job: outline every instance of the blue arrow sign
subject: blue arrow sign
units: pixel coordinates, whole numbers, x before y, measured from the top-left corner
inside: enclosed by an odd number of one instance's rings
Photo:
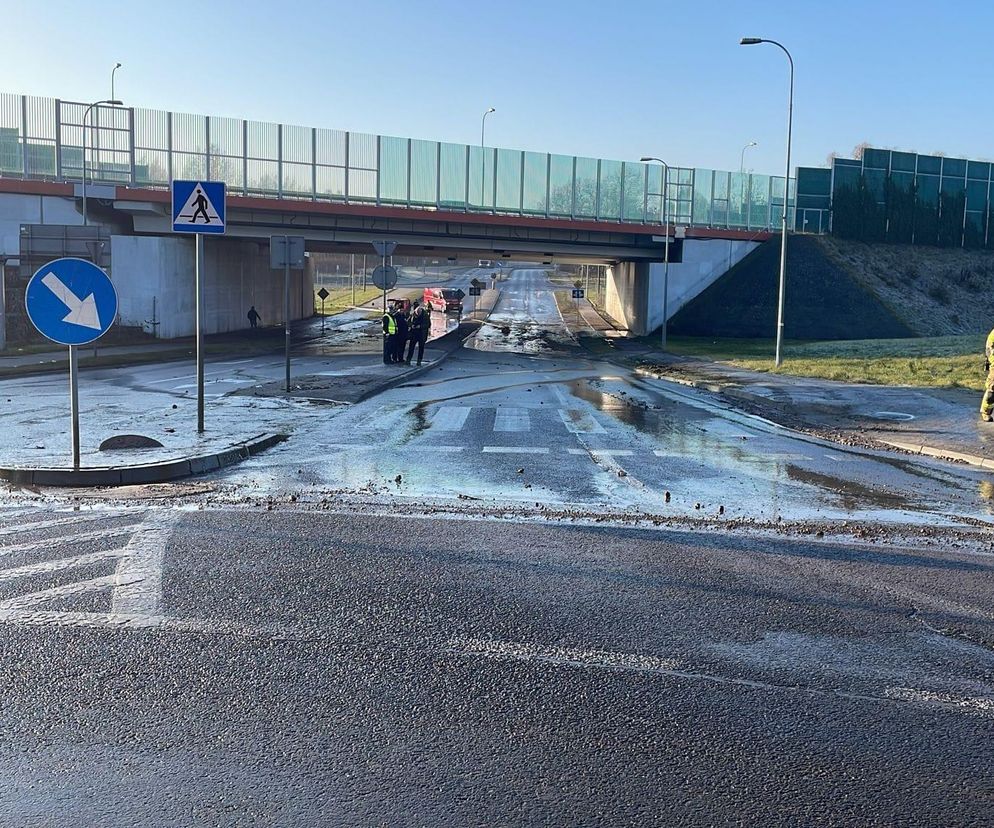
[[[205,233],[224,234],[226,219],[226,190],[224,182],[173,180],[172,185],[172,228],[174,232]]]
[[[118,301],[114,285],[104,271],[86,260],[75,258],[61,258],[48,263],[37,270],[29,282],[25,294],[25,302],[27,313],[32,323],[41,334],[51,340],[64,345],[83,345],[98,339],[112,326],[117,314]]]

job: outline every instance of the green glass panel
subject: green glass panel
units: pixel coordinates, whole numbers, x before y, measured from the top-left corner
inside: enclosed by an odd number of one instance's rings
[[[601,164],[600,179],[600,195],[598,209],[598,218],[613,220],[619,219],[621,215],[621,196],[623,167],[622,162],[602,160]]]
[[[505,212],[518,212],[521,208],[521,170],[522,156],[521,151],[497,149],[497,198],[496,209]]]
[[[866,148],[863,152],[862,160],[864,169],[875,169],[886,170],[889,168],[890,156],[890,151],[886,150],[871,148]]]
[[[412,203],[420,205],[435,205],[437,200],[439,150],[436,142],[412,139],[410,150],[410,199]]]
[[[965,177],[967,163],[964,159],[944,158],[942,161],[942,175],[944,179],[947,176],[961,179]]]
[[[580,217],[594,217],[596,210],[597,182],[597,173],[598,163],[595,159],[576,157],[575,204],[575,216]]]
[[[644,220],[646,197],[646,189],[645,164],[629,162],[624,164],[623,176],[624,184],[624,201],[622,218],[627,221],[640,222]]]
[[[380,198],[381,202],[406,203],[408,199],[407,179],[408,161],[408,143],[407,139],[383,136],[381,140],[380,153]]]
[[[943,158],[936,156],[918,155],[918,173],[931,174],[938,175],[941,171]]]
[[[523,200],[522,208],[524,212],[543,215],[547,212],[547,182],[547,178],[549,158],[545,153],[524,152],[524,177]]]
[[[893,151],[891,154],[891,171],[915,172],[916,168],[916,156],[914,153]]]
[[[990,177],[991,167],[990,162],[968,161],[967,176],[970,179],[982,181],[988,181]]]
[[[439,194],[440,206],[462,209],[466,208],[467,164],[467,157],[466,146],[446,143],[440,145],[440,181]]]
[[[572,214],[573,191],[573,156],[553,155],[550,158],[550,177],[549,212],[554,215],[561,216],[568,216]]]

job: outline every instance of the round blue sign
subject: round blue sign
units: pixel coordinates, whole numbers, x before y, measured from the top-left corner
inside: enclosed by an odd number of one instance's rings
[[[61,258],[48,263],[37,270],[29,282],[25,294],[25,302],[27,313],[32,323],[41,334],[51,340],[64,345],[82,345],[95,341],[111,327],[117,315],[118,300],[113,284],[105,272],[90,262],[77,258]]]

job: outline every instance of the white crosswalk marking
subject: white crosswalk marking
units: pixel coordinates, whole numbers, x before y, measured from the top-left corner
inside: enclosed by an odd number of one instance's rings
[[[501,432],[522,432],[527,431],[531,428],[529,413],[527,409],[522,408],[502,407],[497,407],[496,412],[494,431]]]
[[[559,409],[559,414],[564,424],[569,431],[573,433],[605,433],[605,428],[599,424],[590,413],[577,409]]]
[[[126,546],[114,545],[106,549],[0,568],[0,584],[16,585],[21,579],[60,574],[62,580],[73,571],[104,562],[118,561],[113,573],[53,585],[44,589],[13,595],[0,601],[0,621],[10,623],[38,623],[40,611],[53,624],[132,625],[144,618],[162,620],[160,611],[162,567],[165,547],[178,515],[170,510],[152,511],[142,523],[40,539],[0,548],[0,559],[46,551],[56,554],[67,547],[78,548],[81,543],[130,536]],[[78,595],[106,592],[108,612],[62,612],[58,606],[58,601]],[[34,530],[64,525],[67,521],[55,520],[24,524],[21,528],[22,535]],[[105,519],[119,519],[121,515],[105,515]]]
[[[545,454],[549,453],[549,448],[545,447],[526,447],[504,446],[484,446],[481,450],[485,453],[522,454]]]
[[[97,513],[86,516],[77,515],[56,519],[43,520],[29,523],[19,523],[15,525],[0,528],[0,537],[23,534],[30,531],[37,531],[69,525],[78,526],[82,524],[107,520],[107,515]]]
[[[19,578],[56,572],[67,569],[85,566],[105,560],[122,557],[128,554],[126,550],[118,548],[95,552],[79,556],[43,561],[31,564],[0,570],[0,583],[15,580]]]
[[[598,456],[631,456],[635,453],[631,450],[623,449],[587,449],[569,448],[568,453],[572,455],[586,455],[588,454]]]
[[[473,407],[441,406],[431,418],[431,429],[439,431],[457,431],[462,430]]]
[[[135,525],[128,525],[116,528],[96,530],[74,534],[70,537],[58,537],[41,539],[17,545],[0,547],[0,559],[7,556],[67,546],[77,546],[81,543],[128,535],[135,529]]]

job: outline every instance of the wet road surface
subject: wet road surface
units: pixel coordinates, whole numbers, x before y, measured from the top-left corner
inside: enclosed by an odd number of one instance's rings
[[[278,359],[215,365],[213,416],[293,432],[288,443],[193,484],[84,494],[8,491],[0,531],[0,825],[439,825],[986,824],[994,797],[989,748],[994,731],[994,552],[989,478],[968,469],[826,443],[720,407],[712,396],[586,358],[571,344],[542,273],[520,270],[504,283],[501,304],[474,344],[408,383],[355,406],[238,398],[227,393],[283,367]],[[104,406],[181,405],[189,422],[184,372],[164,366],[87,373]],[[55,377],[0,383],[10,399],[35,393],[35,407],[17,416],[60,416],[45,396],[65,392]],[[11,403],[7,435],[18,430]]]
[[[989,818],[994,710],[991,556],[833,545],[780,538],[769,541],[692,533],[346,514],[100,509],[47,515],[7,513],[0,528],[4,572],[0,585],[0,733],[0,807],[4,824],[30,826],[410,824],[439,825],[984,824]]]

